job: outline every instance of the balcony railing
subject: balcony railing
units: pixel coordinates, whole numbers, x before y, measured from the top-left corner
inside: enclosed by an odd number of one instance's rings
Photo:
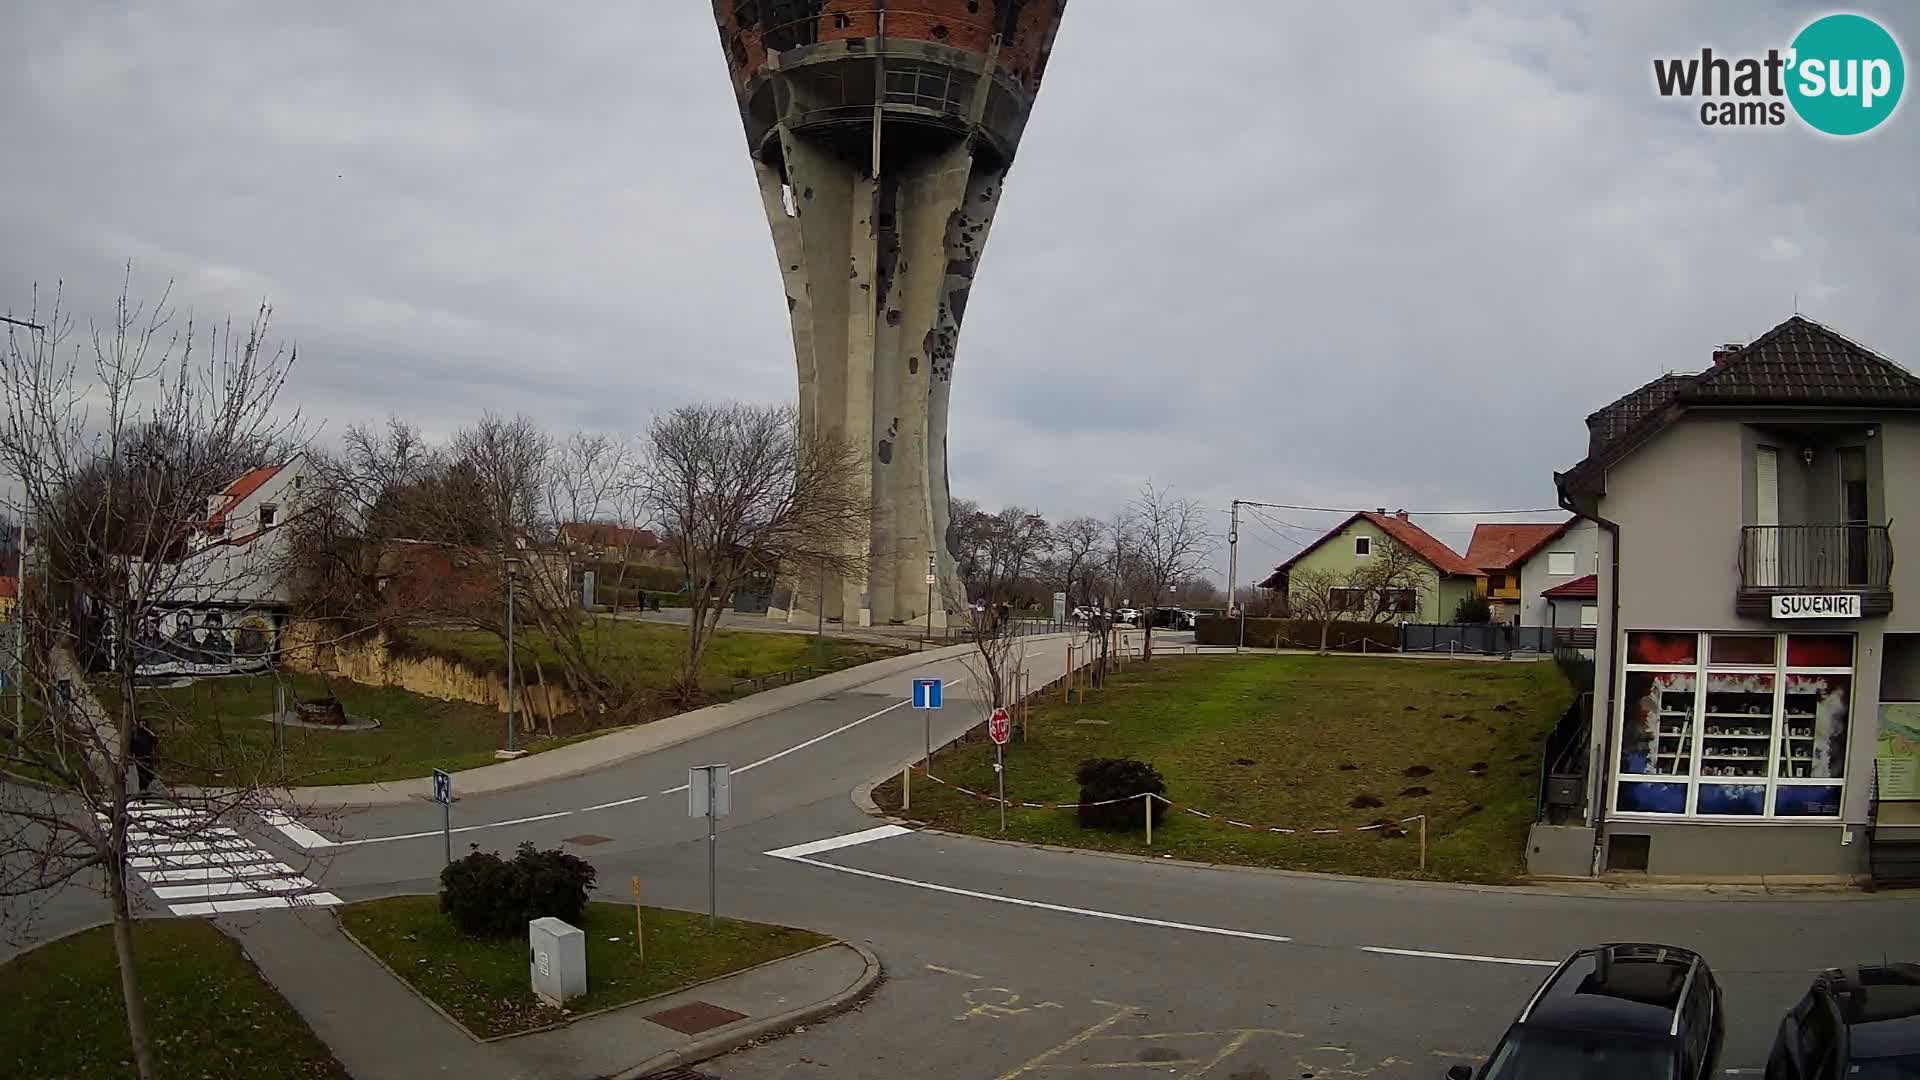
[[[1740,556],[1741,592],[1763,596],[1782,592],[1829,591],[1887,594],[1890,590],[1893,550],[1888,525],[1779,525],[1743,527]]]

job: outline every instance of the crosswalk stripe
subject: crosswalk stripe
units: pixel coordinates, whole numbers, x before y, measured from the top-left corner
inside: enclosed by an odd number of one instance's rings
[[[213,838],[235,838],[240,835],[232,828],[216,827],[163,831],[142,831],[130,830],[127,835],[130,840],[135,842],[157,840],[191,840]]]
[[[242,895],[260,895],[291,892],[313,888],[313,882],[300,876],[206,883],[159,887],[154,889],[155,895],[164,900],[195,898],[209,899],[215,897]]]
[[[137,870],[182,868],[196,866],[228,866],[274,860],[274,856],[264,851],[254,850],[230,852],[204,851],[176,856],[136,857],[129,859],[130,866]]]
[[[319,892],[294,897],[274,896],[219,900],[173,905],[169,908],[173,914],[179,916],[204,915],[233,912],[312,906],[335,906],[343,903],[338,896],[328,892]]]
[[[254,850],[253,845],[237,838],[206,843],[141,844],[129,847],[129,855],[140,856],[178,855],[185,853],[209,851],[237,851]]]
[[[294,869],[283,863],[261,863],[231,867],[201,867],[166,870],[150,870],[139,873],[142,880],[150,884],[189,881],[224,880],[268,876],[291,875]]]

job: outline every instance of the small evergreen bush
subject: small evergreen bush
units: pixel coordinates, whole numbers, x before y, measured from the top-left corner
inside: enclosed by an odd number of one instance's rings
[[[496,853],[476,851],[448,865],[441,873],[440,908],[462,932],[474,937],[510,937],[525,933],[527,922],[542,917],[554,917],[578,926],[582,922],[586,900],[598,873],[589,862],[558,849],[536,850],[530,842],[522,842],[511,862],[500,858]]]
[[[1078,824],[1083,828],[1122,831],[1145,828],[1140,796],[1144,791],[1164,796],[1166,786],[1160,774],[1148,763],[1126,758],[1098,758],[1085,760],[1078,766],[1075,776],[1080,786],[1080,805],[1077,810]],[[1165,801],[1151,800],[1153,818],[1156,824],[1163,820],[1167,807]],[[1090,804],[1119,798],[1126,801],[1097,806]]]

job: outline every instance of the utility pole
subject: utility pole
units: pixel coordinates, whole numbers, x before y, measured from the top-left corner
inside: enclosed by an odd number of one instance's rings
[[[509,556],[504,560],[506,593],[506,623],[507,751],[512,754],[516,749],[517,730],[515,692],[514,624],[515,608],[515,580],[520,559]]]
[[[1230,610],[1239,609],[1243,607],[1237,595],[1237,550],[1240,500],[1234,499],[1231,503],[1231,519],[1229,537],[1230,554],[1228,591]],[[1234,611],[1240,616],[1239,623],[1241,630],[1236,639],[1236,653],[1240,652],[1244,643],[1244,611]]]
[[[816,667],[824,668],[824,646],[823,642],[826,575],[826,564],[823,558],[819,568],[819,586],[817,602],[816,633]],[[843,632],[845,628],[843,615]]]
[[[928,558],[927,583],[928,587],[926,644],[931,645],[934,584],[937,576],[935,554],[930,550]]]

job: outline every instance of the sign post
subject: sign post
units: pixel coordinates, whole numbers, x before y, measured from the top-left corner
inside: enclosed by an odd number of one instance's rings
[[[730,764],[722,763],[693,767],[689,771],[689,816],[694,818],[705,817],[707,826],[707,847],[708,921],[710,930],[716,923],[717,901],[716,857],[717,819],[729,815],[731,810]]]
[[[446,863],[451,864],[450,807],[453,800],[452,779],[448,772],[437,768],[432,770],[433,801],[440,804],[443,809],[443,836]]]
[[[923,678],[914,680],[912,696],[913,708],[925,712],[926,744],[926,755],[927,769],[931,770],[931,712],[942,708],[943,694],[943,681],[939,679]]]
[[[1000,816],[1000,829],[1003,833],[1006,829],[1006,803],[1004,773],[1004,747],[1010,739],[1010,723],[1009,716],[1005,708],[996,708],[990,717],[988,732],[996,748],[995,769],[998,785]]]
[[[935,555],[930,551],[928,558],[928,565],[925,579],[928,588],[927,623],[926,645],[930,645],[932,636],[933,600],[934,587],[937,581],[937,576]]]

